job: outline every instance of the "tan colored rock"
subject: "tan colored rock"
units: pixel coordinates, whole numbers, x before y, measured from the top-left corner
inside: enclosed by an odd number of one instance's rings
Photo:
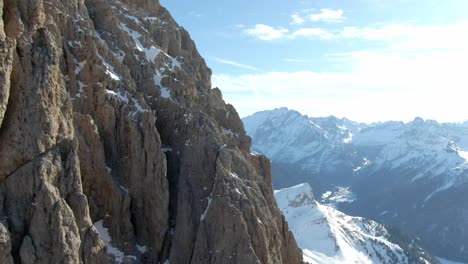
[[[125,0],[125,3],[131,7],[131,8],[136,9],[144,10],[155,14],[159,11],[160,7],[160,5],[159,0]]]
[[[302,259],[300,250],[295,247],[294,238],[290,232],[282,232],[288,229],[286,224],[270,195],[266,195],[270,187],[262,179],[252,168],[247,160],[235,150],[224,148],[220,150],[217,162],[216,173],[214,185],[209,197],[209,202],[202,216],[195,246],[194,257],[195,263],[300,263]]]
[[[4,25],[3,20],[0,20],[0,127],[1,127],[5,114],[8,102],[10,91],[10,77],[12,69],[13,52],[13,48],[15,45],[14,40],[6,36],[4,29]],[[0,15],[4,16],[3,15],[3,6],[4,4],[2,0],[0,3]]]
[[[13,252],[18,252],[22,261],[26,263],[80,263],[83,255],[87,257],[93,254],[100,255],[104,246],[100,240],[88,241],[87,248],[81,246],[89,236],[89,232],[97,232],[92,229],[87,207],[86,199],[81,192],[81,182],[77,166],[78,162],[74,144],[65,142],[42,154],[36,159],[20,167],[2,183],[5,197],[5,206],[2,210],[4,214],[8,215],[9,224],[12,235]],[[91,258],[100,259],[97,255]]]
[[[8,225],[0,225],[0,260],[13,258],[24,263],[163,263],[167,260],[173,263],[301,263],[301,254],[274,200],[269,162],[265,157],[250,156],[250,140],[234,107],[225,103],[220,90],[211,88],[211,72],[187,32],[177,24],[158,1],[50,0],[2,0],[4,24],[0,24],[0,188],[0,215],[8,217]],[[99,221],[100,231],[92,225]]]
[[[11,253],[11,239],[10,234],[7,227],[4,222],[6,221],[2,221],[1,223],[0,221],[0,263],[9,264],[14,264],[13,259]]]
[[[62,53],[60,33],[57,27],[44,28],[45,15],[44,3],[40,1],[4,1],[5,22],[2,31],[15,40],[9,42],[14,46],[12,60],[3,60],[2,71],[6,72],[11,68],[11,75],[5,74],[5,78],[9,78],[10,88],[6,82],[2,83],[1,92],[9,90],[7,109],[1,126],[0,147],[0,191],[3,201],[0,211],[8,220],[8,228],[11,238],[11,254],[15,259],[24,263],[91,263],[101,263],[106,260],[103,243],[97,235],[97,231],[92,227],[86,198],[82,192],[77,146],[74,136],[72,109],[60,69],[60,60]]]

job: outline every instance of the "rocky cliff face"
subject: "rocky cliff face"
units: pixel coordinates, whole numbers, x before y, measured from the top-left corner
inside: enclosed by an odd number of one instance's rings
[[[162,263],[168,261],[172,263],[300,263],[303,257],[275,202],[271,185],[270,163],[265,157],[250,154],[250,141],[234,108],[224,103],[220,90],[211,86],[210,71],[186,31],[176,23],[158,1],[78,0],[2,0],[0,4],[3,18],[0,22],[0,263]]]

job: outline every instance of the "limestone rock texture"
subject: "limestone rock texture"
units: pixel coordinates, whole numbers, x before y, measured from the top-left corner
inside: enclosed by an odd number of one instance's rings
[[[211,72],[187,32],[175,22],[167,10],[154,0],[0,0],[0,152],[0,263],[302,263],[302,255],[284,218],[277,207],[272,190],[270,162],[266,157],[250,154],[251,142],[234,107],[223,101],[221,91],[211,85]]]

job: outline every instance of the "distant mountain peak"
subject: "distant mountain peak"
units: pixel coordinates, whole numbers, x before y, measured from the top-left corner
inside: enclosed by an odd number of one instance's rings
[[[288,204],[288,206],[293,207],[299,207],[309,205],[315,206],[315,203],[313,191],[309,184],[308,183],[304,183],[289,188],[287,189],[287,193],[283,190],[277,190],[275,191],[275,195],[281,196],[283,194],[281,193],[286,193],[286,197],[282,199],[287,200]]]
[[[316,197],[331,193],[338,187],[347,188],[354,196],[346,203],[338,202],[336,206],[350,214],[368,216],[388,224],[396,225],[423,238],[437,255],[468,261],[468,234],[460,230],[467,230],[466,215],[460,208],[468,208],[468,200],[458,198],[468,191],[468,127],[451,123],[440,123],[419,117],[410,122],[394,121],[376,123],[368,125],[331,117],[307,117],[291,111],[272,113],[268,111],[255,114],[243,120],[248,134],[252,137],[254,150],[263,153],[272,159],[273,182],[276,188],[282,188],[308,181],[313,186]],[[448,222],[456,231],[446,229]]]

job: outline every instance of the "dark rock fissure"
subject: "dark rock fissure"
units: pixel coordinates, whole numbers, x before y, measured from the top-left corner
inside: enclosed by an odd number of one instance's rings
[[[61,145],[59,143],[58,145],[54,146],[51,148],[42,153],[41,153],[37,156],[23,163],[17,167],[11,172],[3,178],[3,179],[0,183],[1,184],[7,180],[8,180],[9,177],[13,175],[26,166],[27,166],[44,156],[53,151],[59,150],[61,149]]]
[[[177,215],[178,188],[180,171],[180,158],[179,151],[175,149],[171,148],[166,148],[164,151],[166,157],[167,169],[166,173],[169,186],[169,216],[168,229],[165,236],[163,247],[160,251],[160,257],[159,262],[163,264],[165,260],[169,258],[170,252],[172,250],[172,246],[173,232],[174,232]]]

